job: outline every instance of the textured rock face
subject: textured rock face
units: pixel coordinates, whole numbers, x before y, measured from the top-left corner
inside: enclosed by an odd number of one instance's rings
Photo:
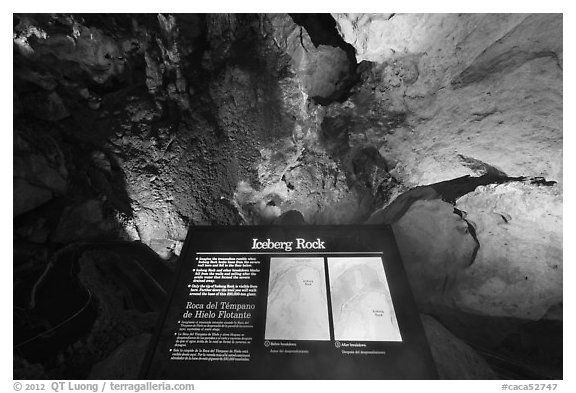
[[[307,97],[330,100],[350,84],[350,59],[339,48],[313,44],[307,34],[286,15],[281,16],[291,47],[282,47],[273,39],[280,34],[273,26],[274,15],[159,15],[19,15],[14,22],[15,67],[14,100],[15,129],[14,220],[17,306],[23,310],[15,319],[20,356],[14,366],[41,375],[86,377],[93,364],[108,357],[115,363],[113,351],[125,340],[151,330],[149,322],[155,316],[135,308],[143,298],[152,303],[157,294],[146,294],[151,287],[138,274],[139,257],[115,251],[119,240],[135,240],[147,245],[166,261],[175,262],[189,225],[288,222],[359,222],[370,213],[370,202],[358,209],[358,196],[340,170],[339,158],[328,155],[318,132],[324,112]],[[97,300],[99,308],[88,301],[87,313],[74,318],[75,334],[59,329],[51,340],[24,342],[71,315],[85,304],[67,304],[49,318],[55,302],[26,303],[35,287],[57,291],[65,299],[84,300],[87,289]],[[41,359],[33,355],[36,346],[50,346]],[[77,250],[104,244],[98,252],[86,253]],[[81,275],[61,274],[64,265]],[[93,374],[110,372],[103,364]],[[134,277],[136,284],[121,279],[124,275]],[[37,318],[30,323],[29,313]],[[49,364],[47,370],[37,364]]]
[[[70,75],[81,70],[91,75],[91,79],[98,84],[103,84],[111,78],[121,75],[124,71],[125,61],[124,57],[126,49],[130,46],[127,42],[120,42],[105,34],[101,29],[88,27],[80,23],[72,17],[51,18],[51,16],[45,14],[32,17],[27,16],[19,17],[14,38],[15,47],[24,58],[33,61],[38,61],[53,67],[58,67],[62,73]],[[59,81],[47,72],[43,74],[32,72],[28,69],[15,70],[22,78],[54,89]],[[69,29],[70,35],[61,34]],[[39,27],[38,22],[45,26],[45,28]]]
[[[502,317],[500,336],[491,342],[506,342],[524,332],[523,321],[550,321],[562,318],[562,118],[563,51],[562,44],[562,15],[400,14],[335,14],[334,18],[344,39],[355,47],[361,65],[363,82],[351,97],[353,122],[350,131],[357,141],[374,145],[389,165],[391,175],[405,187],[432,185],[429,192],[419,191],[385,203],[383,211],[373,215],[369,221],[393,223],[402,256],[421,307],[441,314],[453,329],[459,324],[471,326],[477,315],[486,332],[492,329],[483,317]],[[529,181],[517,181],[469,188],[464,192],[436,192],[439,183],[470,175],[469,183],[482,176],[503,179],[507,176],[534,178]],[[383,108],[403,115],[401,123],[391,124],[375,122],[376,116]],[[473,340],[482,335],[472,328],[458,333]],[[552,345],[551,352],[560,353],[558,346]]]
[[[459,279],[455,289],[457,306],[469,312],[482,313],[499,316],[512,316],[528,320],[551,319],[562,319],[563,279],[562,234],[562,197],[557,189],[545,187],[533,187],[522,184],[509,184],[481,187],[459,200],[457,206],[468,213],[466,219],[473,223],[481,246],[474,264]]]
[[[443,89],[438,92],[425,110],[415,112],[411,126],[400,130],[388,138],[389,144],[382,152],[401,163],[396,171],[399,177],[412,184],[426,184],[475,173],[473,169],[462,164],[459,155],[474,158],[496,167],[511,176],[540,176],[562,183],[562,71],[558,67],[555,59],[548,57],[531,60],[500,76],[494,75],[487,80],[456,89]]]
[[[383,137],[375,139],[383,156],[394,165],[392,175],[406,186],[430,184],[466,175],[477,176],[484,175],[488,164],[492,171],[512,176],[542,177],[557,183],[549,189],[536,185],[504,186],[481,188],[455,203],[476,226],[480,248],[476,266],[471,267],[460,280],[457,305],[475,312],[535,319],[543,317],[548,307],[558,302],[561,294],[561,266],[562,150],[562,15],[445,15],[439,14],[341,15],[335,17],[343,37],[356,47],[358,58],[376,62],[367,74],[366,84],[376,88],[379,100],[406,114],[406,122]],[[452,260],[458,266],[460,248],[469,249],[465,242],[458,240],[456,225],[441,223],[450,220],[450,212],[415,204],[397,224],[397,229],[406,246],[406,260],[435,267],[439,260]],[[504,217],[517,216],[519,221],[489,221],[489,204]],[[527,279],[517,287],[513,272],[534,278],[531,294],[526,297]],[[423,240],[410,227],[421,228],[430,240]],[[542,224],[544,233],[537,235],[530,223]],[[421,252],[408,247],[415,242],[423,242]],[[426,254],[428,247],[444,249]],[[531,205],[542,206],[536,210]]]
[[[454,207],[450,204],[437,199],[415,201],[393,226],[402,257],[419,302],[424,309],[432,310],[436,307],[453,307],[469,313],[534,320],[544,318],[561,319],[562,301],[562,239],[558,232],[562,225],[561,204],[557,191],[546,187],[535,187],[513,183],[505,185],[482,186],[458,200],[457,207],[465,213],[465,219],[453,213]],[[470,235],[469,222],[473,227],[480,248],[476,251],[477,241]]]
[[[396,173],[406,182],[416,185],[431,183],[473,173],[470,169],[458,164],[458,154],[472,157],[497,167],[512,176],[533,175],[561,182],[562,174],[561,156],[562,146],[562,15],[510,15],[399,14],[391,17],[384,15],[334,15],[344,38],[355,46],[359,58],[377,63],[378,87],[382,89],[384,97],[392,101],[398,109],[408,113],[408,126],[388,137],[383,153],[402,163]]]
[[[311,97],[328,98],[340,90],[348,77],[348,72],[350,68],[349,60],[345,52],[341,48],[324,45],[314,45],[307,31],[302,27],[296,25],[288,15],[272,15],[268,17],[273,29],[272,35],[275,43],[290,56],[293,67],[298,76],[307,95]]]
[[[523,62],[520,58],[526,59],[556,54],[561,60],[562,56],[561,27],[562,15],[556,14],[333,14],[340,32],[345,40],[355,47],[359,63],[363,60],[380,63],[390,62],[410,54],[419,55],[419,68],[425,76],[429,86],[438,88],[451,82],[453,78],[464,71],[483,68],[483,75]],[[502,53],[507,53],[505,62]]]

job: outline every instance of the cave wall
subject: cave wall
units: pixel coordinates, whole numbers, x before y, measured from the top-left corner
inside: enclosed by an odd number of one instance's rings
[[[359,58],[373,63],[368,82],[362,87],[376,89],[378,101],[407,114],[404,124],[377,141],[381,155],[397,163],[392,171],[394,177],[409,186],[432,184],[464,176],[481,176],[492,170],[511,177],[543,178],[554,185],[547,187],[538,182],[484,186],[456,201],[455,206],[466,213],[465,219],[473,225],[480,247],[473,266],[463,271],[449,302],[468,311],[540,320],[551,308],[558,310],[562,298],[562,15],[483,14],[413,14],[369,15],[340,14],[334,16],[343,37],[355,47]],[[472,248],[470,236],[457,236],[460,224],[446,225],[441,222],[452,207],[438,202],[437,206],[413,205],[397,226],[400,241],[405,244],[404,259],[429,268],[468,258]],[[452,256],[453,249],[468,248],[462,257]],[[454,228],[454,235],[438,232],[438,228]],[[416,234],[415,226],[427,234],[424,238]],[[415,249],[407,246],[416,242],[422,245]]]
[[[439,315],[452,314],[454,310],[471,315],[496,317],[508,321],[499,325],[502,333],[484,341],[485,345],[505,342],[522,330],[509,321],[535,321],[555,327],[555,320],[562,320],[563,278],[562,262],[563,158],[562,103],[563,70],[562,14],[334,14],[340,34],[355,47],[358,58],[371,66],[356,99],[360,105],[373,101],[406,115],[405,122],[383,137],[364,131],[364,137],[372,139],[382,155],[394,165],[391,175],[408,187],[421,186],[409,197],[399,198],[373,215],[370,221],[393,223],[402,256],[422,307]],[[468,176],[479,185],[454,197],[442,183]],[[449,317],[442,320],[463,335],[476,336],[474,324],[463,322],[464,328]],[[455,180],[450,187],[459,187]],[[518,181],[503,181],[515,177]]]
[[[376,78],[382,78],[377,83],[382,91],[379,98],[399,110],[410,113],[411,120],[408,128],[388,137],[387,155],[402,163],[396,170],[399,177],[413,185],[427,184],[474,173],[473,169],[461,164],[458,154],[488,163],[513,176],[540,176],[562,183],[562,22],[562,15],[556,14],[447,14],[401,14],[392,16],[380,15],[335,15],[343,37],[355,46],[359,59],[377,64]]]

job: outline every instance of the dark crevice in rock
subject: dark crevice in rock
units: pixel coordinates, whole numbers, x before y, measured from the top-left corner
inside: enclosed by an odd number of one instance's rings
[[[384,209],[377,211],[368,219],[366,223],[371,224],[391,224],[399,220],[415,201],[424,200],[440,199],[455,206],[457,200],[463,196],[474,191],[477,187],[495,184],[503,184],[511,182],[525,182],[529,180],[530,184],[549,186],[553,186],[557,182],[549,181],[539,177],[535,178],[501,176],[491,172],[478,177],[474,177],[467,175],[458,178],[423,186],[419,186],[411,189],[401,195]]]
[[[456,204],[456,200],[469,193],[473,192],[478,187],[493,184],[502,184],[510,182],[524,181],[526,177],[516,177],[500,176],[488,173],[479,177],[473,177],[468,175],[458,178],[429,185],[433,189],[441,196],[441,199],[452,204]]]
[[[479,177],[472,177],[468,175],[459,178],[430,185],[436,192],[441,195],[443,200],[452,204],[455,204],[456,200],[469,193],[474,191],[477,187],[495,184],[502,184],[512,182],[524,182],[529,181],[531,184],[547,186],[553,186],[557,183],[554,181],[547,181],[543,177],[529,178],[524,176],[516,177],[503,176],[490,173],[484,175]]]
[[[474,240],[476,244],[473,250],[468,266],[471,266],[474,262],[481,246],[476,231],[476,229],[472,223],[466,219],[466,213],[454,207],[454,213],[458,215],[462,219],[466,222],[468,228],[468,232]]]
[[[553,186],[558,183],[555,181],[549,181],[547,180],[543,177],[535,177],[530,179],[530,184],[536,185],[541,186],[539,185],[546,186]]]
[[[317,47],[320,45],[327,45],[344,49],[345,46],[349,46],[340,35],[336,27],[336,22],[330,14],[323,14],[317,13],[313,14],[299,13],[291,13],[290,16],[295,23],[306,29],[313,43]]]
[[[304,48],[305,51],[308,52],[308,50],[305,45],[304,43],[303,32],[304,28],[302,27],[300,27],[300,41],[302,48]]]
[[[286,185],[286,186],[289,190],[294,191],[295,189],[294,185],[288,181],[286,179],[286,175],[284,174],[281,179]]]

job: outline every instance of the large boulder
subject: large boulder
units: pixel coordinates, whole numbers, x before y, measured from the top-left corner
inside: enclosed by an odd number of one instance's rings
[[[449,309],[486,316],[517,318],[524,320],[562,319],[562,198],[556,187],[540,186],[526,182],[510,182],[506,184],[481,186],[458,199],[455,206],[442,200],[440,195],[430,187],[415,189],[399,197],[386,209],[373,215],[369,223],[392,223],[400,252],[416,298],[421,308],[428,311]]]
[[[512,183],[498,186],[482,186],[458,200],[457,207],[468,213],[466,217],[475,227],[480,247],[474,264],[460,275],[454,289],[456,306],[468,312],[492,315],[514,317],[527,320],[552,319],[562,319],[563,289],[563,241],[562,194],[556,187],[534,186],[521,183]]]
[[[454,207],[450,204],[438,199],[415,201],[407,210],[398,221],[392,225],[401,256],[413,291],[417,301],[422,309],[430,311],[439,305],[453,306],[452,292],[453,288],[459,277],[470,265],[473,259],[476,242],[469,232],[467,224],[460,216],[454,213]],[[492,311],[487,309],[488,314]]]
[[[343,88],[349,77],[350,61],[345,51],[337,47],[325,45],[314,45],[308,33],[303,27],[299,26],[286,14],[274,14],[266,16],[273,28],[273,37],[275,42],[283,51],[289,55],[292,61],[292,66],[298,75],[303,88],[308,96],[320,98],[329,98]]]

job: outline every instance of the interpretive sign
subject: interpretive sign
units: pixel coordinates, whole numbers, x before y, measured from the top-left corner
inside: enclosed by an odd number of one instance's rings
[[[437,377],[428,345],[391,230],[388,226],[244,226],[240,227],[191,227],[179,259],[173,291],[153,339],[140,376],[146,379],[432,379]]]

